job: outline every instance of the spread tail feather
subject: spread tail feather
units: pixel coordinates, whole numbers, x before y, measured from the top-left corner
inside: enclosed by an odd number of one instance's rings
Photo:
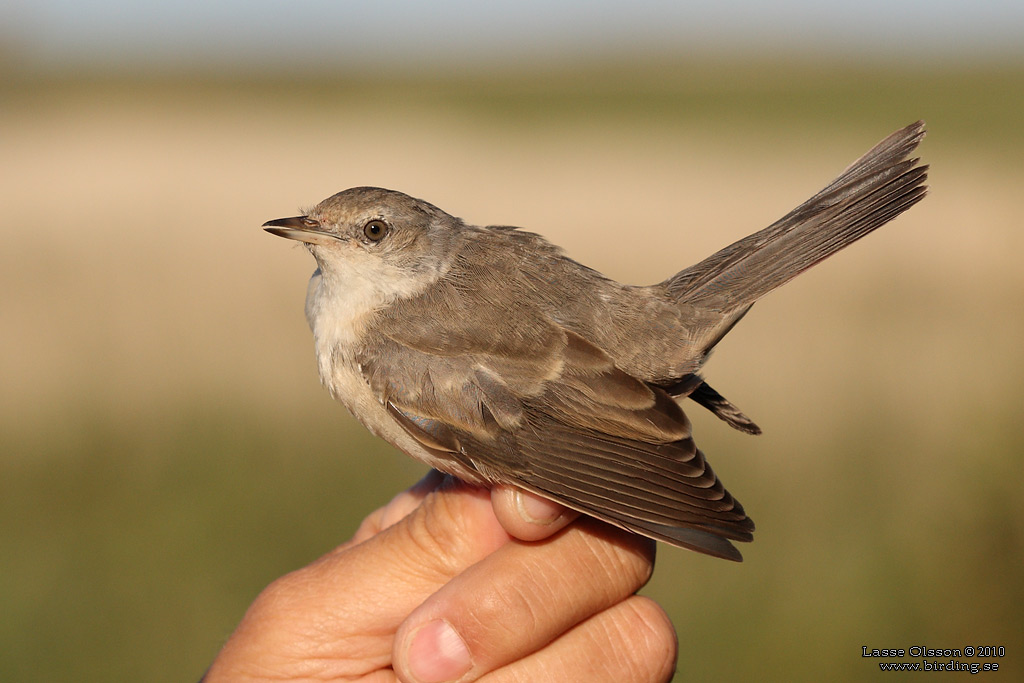
[[[927,165],[918,166],[919,158],[907,158],[925,135],[924,123],[919,121],[892,134],[859,159],[824,189],[772,225],[731,245],[664,282],[667,292],[678,301],[725,314],[750,305],[759,298],[814,265],[889,221],[922,199],[926,192]]]

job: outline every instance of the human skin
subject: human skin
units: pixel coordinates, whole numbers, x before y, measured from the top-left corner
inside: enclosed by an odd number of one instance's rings
[[[434,472],[365,519],[352,539],[309,565],[275,580],[257,597],[203,679],[207,683],[230,681],[402,681],[432,683],[439,681],[665,681],[672,677],[676,658],[676,636],[671,623],[656,602],[635,594],[653,572],[655,542],[577,515],[543,499],[509,488],[481,489]]]

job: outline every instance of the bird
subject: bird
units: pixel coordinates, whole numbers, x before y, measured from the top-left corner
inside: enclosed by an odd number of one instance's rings
[[[512,485],[648,538],[729,560],[743,560],[734,542],[751,542],[755,524],[724,486],[695,442],[684,406],[699,405],[742,433],[760,434],[760,427],[707,383],[701,369],[713,349],[761,297],[912,207],[925,196],[928,166],[912,155],[926,132],[920,120],[886,137],[816,194],[777,221],[656,284],[640,286],[619,283],[574,260],[540,235],[513,226],[474,226],[427,202],[387,188],[355,187],[335,194],[297,216],[267,221],[265,231],[302,243],[318,265],[308,284],[305,312],[314,337],[319,376],[326,389],[375,435],[430,466],[477,486]]]

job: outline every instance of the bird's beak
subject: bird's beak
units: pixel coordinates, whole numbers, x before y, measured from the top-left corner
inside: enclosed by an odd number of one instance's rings
[[[278,236],[303,242],[309,244],[324,245],[338,241],[340,238],[336,235],[325,230],[321,226],[320,222],[307,216],[298,216],[267,221],[262,226],[266,231]]]

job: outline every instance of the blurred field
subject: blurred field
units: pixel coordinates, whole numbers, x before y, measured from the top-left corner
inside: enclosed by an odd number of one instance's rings
[[[994,65],[839,68],[833,65],[670,62],[454,75],[325,76],[302,81],[216,77],[31,77],[12,71],[0,87],[0,239],[0,535],[0,680],[196,680],[261,587],[345,540],[363,515],[418,478],[423,468],[367,436],[319,386],[301,304],[313,260],[258,227],[352,185],[382,185],[420,196],[472,222],[520,225],[546,235],[576,258],[620,280],[653,282],[772,221],[814,192],[885,134],[920,117],[930,124],[921,153],[932,166],[932,196],[898,221],[768,298],[722,343],[707,370],[715,385],[766,428],[755,440],[692,410],[700,443],[727,484],[757,520],[759,533],[739,566],[663,547],[649,593],[669,608],[681,638],[680,679],[861,680],[876,670],[860,647],[1004,645],[1000,673],[1013,676],[1024,644],[1024,504],[1020,493],[1024,386],[1023,182],[1024,67]]]

